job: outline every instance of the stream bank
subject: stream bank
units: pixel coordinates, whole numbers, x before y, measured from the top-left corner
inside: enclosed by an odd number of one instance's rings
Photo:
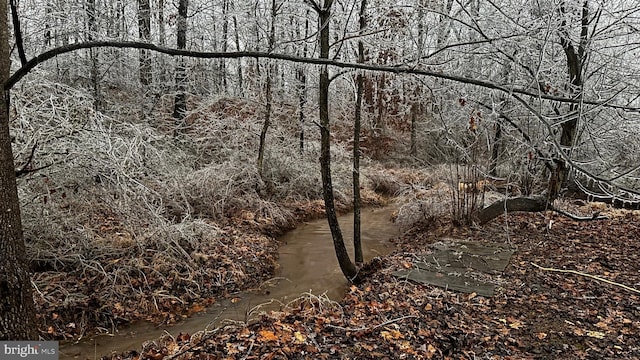
[[[141,348],[143,342],[169,333],[176,337],[182,333],[194,333],[201,330],[214,328],[229,320],[247,323],[258,317],[263,311],[276,310],[306,293],[336,301],[341,299],[348,288],[347,282],[340,271],[335,255],[329,229],[325,219],[318,219],[303,224],[279,237],[279,264],[274,277],[252,291],[236,293],[226,300],[219,301],[172,326],[156,326],[148,322],[137,322],[110,336],[95,336],[83,339],[75,344],[66,344],[61,347],[61,359],[91,359],[108,354],[125,352]],[[399,234],[397,227],[392,224],[390,220],[394,207],[364,209],[362,215],[362,237],[365,260],[388,253],[393,249],[389,240]],[[352,239],[352,215],[342,215],[340,221],[346,239]],[[352,252],[352,244],[347,244],[348,249]]]
[[[399,249],[379,261],[379,269],[358,286],[351,286],[339,303],[317,296],[304,296],[287,308],[258,318],[256,322],[227,324],[220,328],[176,337],[164,336],[146,344],[138,351],[113,357],[120,360],[146,358],[185,360],[190,359],[471,359],[640,359],[640,297],[637,292],[588,277],[593,275],[638,289],[640,277],[640,213],[607,214],[609,219],[590,222],[575,221],[547,212],[543,214],[515,213],[481,227],[456,227],[447,222],[426,224],[405,233],[394,241]],[[416,257],[430,256],[443,234],[479,244],[502,243],[517,248],[505,271],[494,278],[497,293],[492,297],[457,292],[439,287],[398,279],[393,273],[413,268]]]

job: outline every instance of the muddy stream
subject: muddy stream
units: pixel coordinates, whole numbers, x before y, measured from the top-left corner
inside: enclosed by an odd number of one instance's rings
[[[60,343],[60,359],[98,359],[103,355],[131,350],[139,350],[143,342],[160,337],[166,332],[176,336],[181,332],[192,333],[202,330],[215,328],[227,320],[245,321],[257,317],[262,311],[277,310],[283,305],[307,292],[317,295],[326,294],[330,299],[339,300],[347,289],[347,283],[338,266],[329,229],[325,218],[300,225],[280,238],[281,245],[279,249],[279,266],[273,279],[262,285],[260,290],[240,293],[229,299],[216,302],[204,311],[194,315],[177,324],[157,326],[147,322],[136,322],[112,335],[101,335],[85,338],[76,343]],[[366,209],[362,211],[362,240],[365,262],[378,255],[388,254],[392,249],[389,240],[399,234],[398,228],[389,221],[393,207],[378,209]],[[346,215],[339,218],[348,249],[353,258],[352,239],[353,215]]]

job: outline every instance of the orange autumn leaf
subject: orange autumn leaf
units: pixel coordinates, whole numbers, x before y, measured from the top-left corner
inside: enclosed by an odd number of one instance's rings
[[[193,313],[200,312],[206,309],[201,305],[199,304],[195,304],[191,307],[190,311]]]
[[[276,341],[279,339],[278,338],[273,331],[265,330],[260,330],[259,333],[258,341],[263,342]]]

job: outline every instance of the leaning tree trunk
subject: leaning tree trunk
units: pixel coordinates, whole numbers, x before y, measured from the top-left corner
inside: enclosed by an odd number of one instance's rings
[[[354,217],[353,230],[354,256],[356,264],[361,264],[364,262],[361,242],[361,205],[360,182],[360,139],[362,108],[362,102],[364,82],[363,75],[361,72],[357,75],[357,85],[356,102],[354,126],[353,165],[353,173],[352,177],[353,185]],[[362,0],[359,16],[359,32],[362,37],[366,23],[365,13],[367,0]],[[364,53],[364,44],[360,39],[358,42],[358,62],[363,64],[365,60]]]
[[[350,281],[355,282],[358,273],[355,266],[348,254],[336,214],[332,184],[331,171],[330,136],[329,107],[328,98],[330,82],[327,65],[321,67],[319,83],[319,111],[321,138],[321,151],[320,160],[325,208],[327,218],[333,240],[335,252],[341,269],[346,278]],[[323,8],[317,7],[316,9],[319,14],[320,38],[320,58],[329,59],[329,30],[330,10],[333,0],[326,0]]]
[[[5,91],[0,103],[0,340],[38,340],[31,285],[22,228],[18,195],[9,128],[9,92]],[[9,78],[10,60],[10,52],[8,40],[7,7],[7,0],[0,0],[0,83],[4,83]]]

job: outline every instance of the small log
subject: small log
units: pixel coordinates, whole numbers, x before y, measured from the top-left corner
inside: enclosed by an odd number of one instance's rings
[[[498,201],[485,208],[478,210],[475,215],[476,222],[481,225],[485,224],[499,216],[508,213],[516,211],[533,212],[538,212],[550,209],[546,196],[538,196],[534,197],[526,197],[506,198],[508,199]]]

